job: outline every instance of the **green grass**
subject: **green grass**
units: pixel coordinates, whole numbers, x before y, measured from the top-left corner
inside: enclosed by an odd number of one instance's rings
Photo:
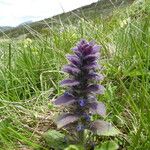
[[[43,128],[56,128],[52,120],[58,110],[51,105],[51,101],[63,92],[63,88],[60,88],[59,83],[65,75],[61,71],[62,66],[66,63],[65,55],[71,52],[70,48],[73,47],[76,42],[82,38],[89,40],[94,40],[103,47],[101,52],[102,54],[100,62],[105,68],[102,73],[107,76],[103,82],[106,88],[106,93],[98,100],[102,100],[107,106],[108,115],[106,119],[108,120],[118,127],[122,134],[116,137],[120,145],[120,149],[137,150],[146,150],[150,149],[150,107],[150,44],[150,6],[148,0],[142,3],[134,3],[126,8],[116,9],[112,15],[104,19],[87,20],[89,21],[80,18],[77,24],[70,24],[63,26],[49,28],[49,36],[44,36],[35,32],[32,35],[37,37],[33,39],[18,40],[14,39],[2,40],[0,42],[0,112],[0,149],[5,150],[11,150],[24,148],[37,149],[47,149],[42,140],[42,133],[46,130]]]

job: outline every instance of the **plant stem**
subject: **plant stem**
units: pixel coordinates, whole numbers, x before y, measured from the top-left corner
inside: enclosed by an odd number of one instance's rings
[[[85,142],[84,144],[85,140],[84,142],[84,131],[85,130],[79,132],[79,143],[84,146]]]

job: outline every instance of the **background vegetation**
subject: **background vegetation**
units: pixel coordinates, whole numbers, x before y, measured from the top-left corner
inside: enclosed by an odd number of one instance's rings
[[[89,7],[85,7],[77,13],[77,10],[72,12],[73,16],[68,14],[61,17],[57,16],[58,23],[51,24],[45,19],[45,24],[46,28],[38,26],[40,30],[33,28],[34,24],[30,26],[24,26],[24,33],[21,33],[23,27],[5,31],[1,34],[0,45],[0,150],[29,149],[49,149],[49,145],[44,138],[44,133],[50,129],[56,129],[53,119],[60,110],[54,107],[51,102],[64,91],[59,87],[59,83],[65,75],[61,72],[62,65],[66,63],[65,54],[70,53],[70,49],[76,42],[82,38],[89,40],[94,40],[103,47],[101,52],[102,54],[100,62],[104,67],[103,73],[106,77],[103,83],[106,88],[106,93],[98,99],[102,101],[107,105],[108,116],[105,118],[114,124],[122,134],[114,138],[101,137],[100,141],[114,140],[119,145],[119,149],[138,150],[146,150],[150,149],[150,86],[150,23],[150,6],[149,1],[143,0],[135,1],[131,4],[132,1],[115,1],[103,2],[103,5],[93,4],[93,6],[103,6],[103,14],[108,11],[107,15],[100,15],[97,10],[94,14],[94,8],[90,13]],[[85,13],[84,17],[78,14]]]

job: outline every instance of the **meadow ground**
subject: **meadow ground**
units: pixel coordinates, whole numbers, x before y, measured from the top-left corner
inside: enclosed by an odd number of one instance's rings
[[[62,66],[67,62],[65,55],[71,52],[71,48],[82,38],[89,40],[95,40],[97,44],[102,45],[100,62],[104,67],[102,73],[106,76],[103,83],[106,89],[105,95],[97,97],[107,105],[107,117],[104,119],[112,122],[120,131],[122,133],[114,138],[101,138],[102,141],[114,139],[118,143],[120,150],[124,149],[133,150],[150,150],[150,62],[150,6],[148,1],[141,1],[133,3],[130,7],[115,10],[112,15],[104,19],[88,20],[80,19],[77,24],[70,24],[57,28],[53,27],[49,27],[49,34],[48,36],[33,32],[35,37],[36,38],[22,40],[16,39],[1,39],[0,42],[0,150],[35,149],[48,149],[48,143],[45,143],[43,139],[43,133],[50,129],[57,129],[53,121],[53,120],[59,109],[52,105],[53,100],[65,90],[59,86],[59,82],[66,76],[61,71]]]

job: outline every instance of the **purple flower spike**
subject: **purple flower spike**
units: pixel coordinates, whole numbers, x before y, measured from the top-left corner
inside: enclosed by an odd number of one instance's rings
[[[102,121],[96,121],[92,122],[91,115],[96,114],[101,115],[102,117],[106,115],[106,110],[105,106],[102,102],[98,102],[96,98],[96,94],[103,94],[104,92],[104,88],[103,86],[98,84],[97,82],[102,80],[103,79],[103,75],[97,73],[96,71],[102,67],[99,67],[98,60],[100,56],[99,49],[100,51],[100,46],[96,45],[93,41],[91,42],[87,42],[87,41],[83,39],[72,49],[74,54],[68,55],[67,54],[67,58],[70,64],[66,65],[63,67],[63,71],[69,74],[69,78],[62,81],[60,85],[67,87],[67,92],[66,92],[61,96],[56,99],[54,103],[61,106],[66,106],[67,114],[64,115],[58,119],[56,123],[57,123],[58,128],[62,128],[64,127],[70,132],[74,133],[79,136],[78,139],[83,140],[84,136],[84,130],[87,129],[92,131],[95,133],[101,129],[105,131],[108,126],[108,124]],[[107,126],[105,129],[105,125]],[[78,132],[81,131],[83,132]]]

